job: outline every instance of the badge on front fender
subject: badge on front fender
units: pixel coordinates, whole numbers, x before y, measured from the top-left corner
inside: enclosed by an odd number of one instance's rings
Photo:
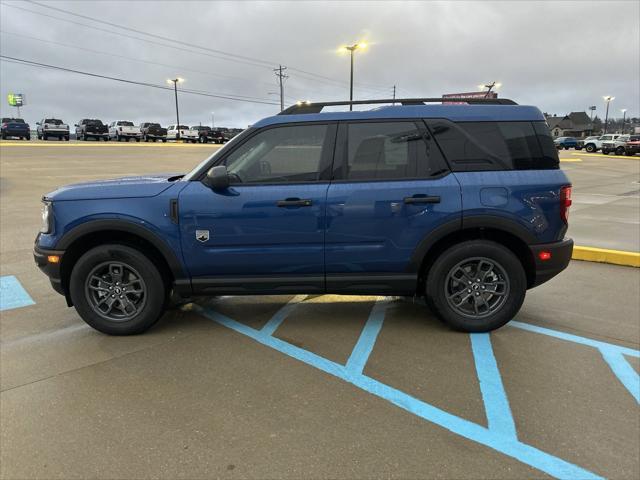
[[[198,241],[202,243],[203,243],[209,240],[210,233],[209,230],[196,230],[195,232],[195,236]]]

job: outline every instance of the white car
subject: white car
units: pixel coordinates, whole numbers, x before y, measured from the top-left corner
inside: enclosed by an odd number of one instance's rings
[[[612,142],[622,135],[620,134],[606,134],[595,138],[591,137],[585,139],[584,143],[584,147],[586,151],[590,153],[595,152],[601,149],[603,142]]]
[[[199,132],[196,130],[190,130],[188,126],[182,125],[174,125],[167,126],[167,140],[177,140],[179,139],[185,142],[189,142],[196,143],[199,138]]]
[[[50,137],[56,137],[60,140],[63,139],[69,142],[69,126],[59,119],[49,118],[45,118],[38,122],[36,132],[38,139],[46,140]]]
[[[138,143],[140,140],[142,135],[139,127],[134,125],[134,123],[130,121],[113,121],[109,126],[109,138],[119,141],[123,140],[128,141],[133,137]]]

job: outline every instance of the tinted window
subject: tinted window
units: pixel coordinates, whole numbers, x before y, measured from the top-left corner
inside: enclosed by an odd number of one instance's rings
[[[99,120],[87,120],[86,123],[88,125],[99,125],[97,126],[103,125],[101,121]]]
[[[429,126],[454,171],[512,170],[558,168],[557,153],[547,127],[543,122],[464,122],[455,123],[445,120],[426,120]]]
[[[61,125],[63,122],[61,120],[57,119],[46,119],[45,118],[44,123],[50,124]]]
[[[319,168],[328,127],[327,125],[305,125],[272,128],[261,132],[252,137],[229,155],[224,162],[232,178],[232,183],[256,183],[315,181],[319,179]]]
[[[377,122],[373,123],[350,123],[341,127],[341,145],[345,145],[341,156],[347,160],[342,162],[337,177],[342,179],[355,180],[426,178],[446,171],[446,164],[438,148],[424,127],[420,128],[413,122]]]

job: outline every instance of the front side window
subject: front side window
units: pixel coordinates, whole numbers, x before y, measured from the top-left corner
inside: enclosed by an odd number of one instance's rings
[[[229,155],[224,162],[231,177],[231,182],[237,184],[256,183],[305,182],[319,180],[320,165],[324,146],[327,136],[328,126],[313,124],[271,128],[256,134]]]
[[[372,180],[426,178],[439,174],[446,170],[446,165],[438,148],[424,128],[420,128],[413,122],[371,122],[369,123],[351,123],[341,127],[342,144],[345,145],[341,170],[337,177],[348,180]]]

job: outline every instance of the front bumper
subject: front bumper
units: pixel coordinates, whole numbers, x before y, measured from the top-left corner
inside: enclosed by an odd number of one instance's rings
[[[53,250],[43,249],[38,246],[36,238],[36,242],[33,254],[36,265],[49,277],[51,284],[55,291],[66,296],[66,293],[62,284],[61,265],[63,256],[65,252],[60,250]],[[49,257],[53,255],[58,256],[59,260],[56,264],[49,261]]]
[[[534,260],[535,270],[534,277],[530,288],[534,287],[546,282],[558,274],[566,268],[571,260],[574,243],[572,239],[567,238],[562,241],[544,244],[529,245]],[[546,252],[550,253],[550,258],[543,261],[540,257],[541,252]]]
[[[626,145],[625,148],[625,152],[630,155],[636,154],[640,153],[640,145]]]

